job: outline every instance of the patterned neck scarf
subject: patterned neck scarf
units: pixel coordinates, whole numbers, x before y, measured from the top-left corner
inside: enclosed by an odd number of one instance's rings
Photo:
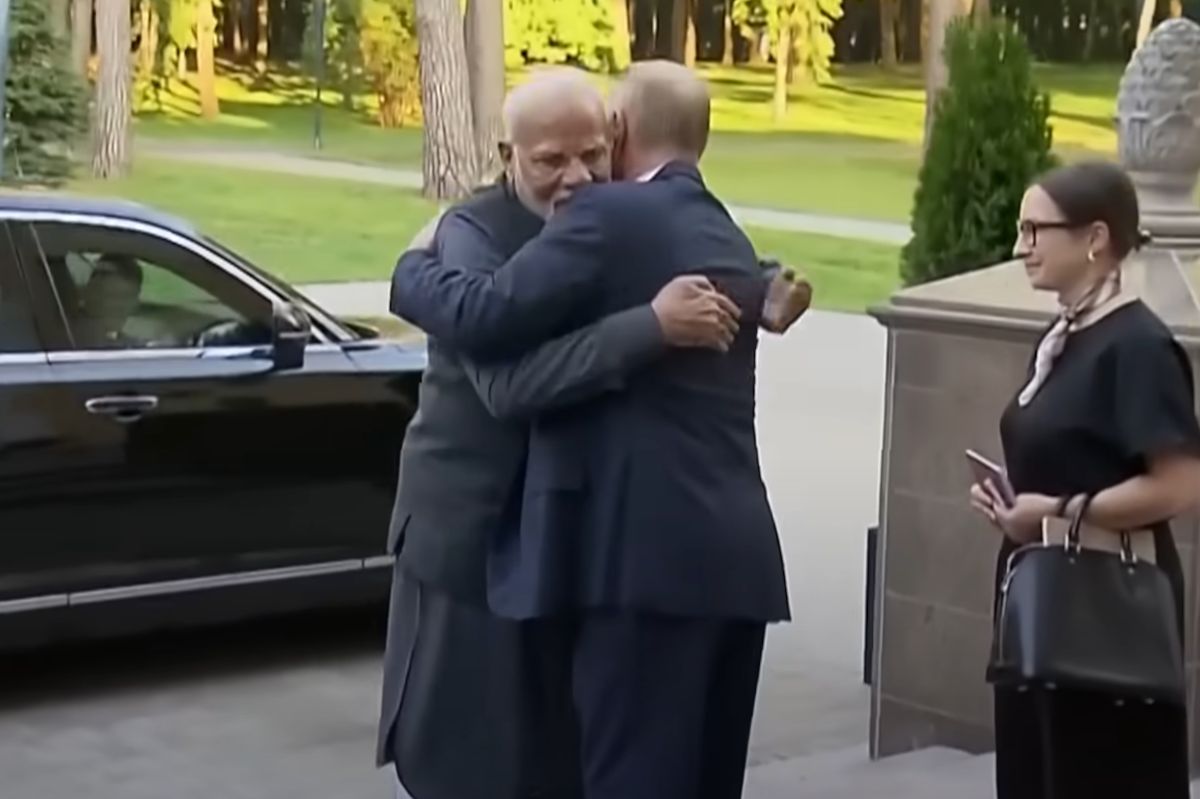
[[[1023,407],[1028,405],[1047,380],[1056,361],[1063,351],[1068,337],[1082,326],[1082,321],[1122,295],[1120,271],[1116,270],[1088,290],[1080,299],[1070,306],[1061,306],[1057,320],[1040,342],[1036,352],[1033,376],[1018,396],[1019,405]]]

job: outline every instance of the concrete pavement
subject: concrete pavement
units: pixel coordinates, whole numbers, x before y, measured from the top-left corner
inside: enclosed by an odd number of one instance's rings
[[[388,775],[373,768],[373,745],[379,698],[381,635],[376,627],[349,636],[343,623],[323,624],[303,619],[284,627],[258,627],[242,633],[194,633],[0,664],[0,796],[6,799],[85,796],[89,799],[343,799],[383,799],[393,794]],[[770,630],[751,754],[754,766],[810,768],[802,758],[859,747],[866,754],[868,692],[861,682],[864,529],[876,519],[884,332],[866,317],[815,313],[786,338],[767,337],[761,350],[760,423],[764,472],[780,526],[791,586],[795,621]],[[767,787],[746,793],[754,799],[790,799],[795,793]],[[330,303],[333,312],[360,311]]]
[[[265,149],[237,148],[222,144],[189,144],[141,139],[138,143],[138,150],[162,159],[329,179],[337,179],[419,190],[423,184],[420,170],[369,165],[307,156]],[[730,212],[741,224],[786,231],[815,233],[901,245],[909,240],[912,232],[907,225],[888,222],[734,205],[728,205]]]

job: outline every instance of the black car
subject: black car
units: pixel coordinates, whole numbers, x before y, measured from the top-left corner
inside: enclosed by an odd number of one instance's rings
[[[58,196],[0,195],[0,647],[28,646],[56,640],[323,607],[374,603],[387,595],[392,560],[385,549],[400,446],[416,406],[425,346],[383,340],[364,326],[345,323],[183,221],[131,204]]]

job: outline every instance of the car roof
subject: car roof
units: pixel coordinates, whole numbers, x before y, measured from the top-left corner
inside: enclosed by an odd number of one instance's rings
[[[0,217],[16,212],[39,212],[104,216],[151,224],[193,238],[200,236],[195,226],[183,219],[134,202],[118,199],[89,197],[60,193],[5,192],[0,192]]]

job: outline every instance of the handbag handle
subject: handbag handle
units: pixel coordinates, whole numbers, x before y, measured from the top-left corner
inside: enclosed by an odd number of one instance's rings
[[[1070,525],[1064,541],[1064,549],[1069,550],[1073,549],[1077,554],[1082,550],[1081,537],[1081,529],[1084,517],[1094,498],[1092,494],[1083,494],[1083,498],[1075,512],[1072,516]],[[1136,566],[1138,559],[1132,547],[1132,541],[1128,531],[1122,530],[1119,534],[1121,545],[1121,555],[1122,563]]]

